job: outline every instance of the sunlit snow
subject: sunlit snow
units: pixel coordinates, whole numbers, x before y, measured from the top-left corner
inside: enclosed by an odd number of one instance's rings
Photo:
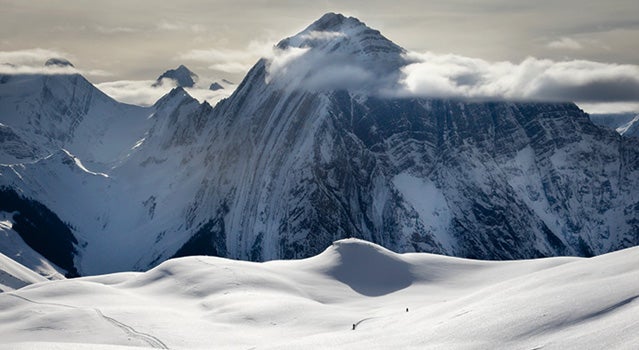
[[[255,263],[211,257],[191,257],[171,260],[145,273],[122,273],[35,284],[16,291],[0,294],[0,336],[2,349],[126,349],[130,347],[145,347],[178,349],[263,348],[291,349],[310,348],[384,349],[399,348],[471,349],[631,349],[639,343],[639,323],[635,321],[639,310],[639,248],[632,248],[592,258],[562,258],[501,262],[476,261],[421,253],[396,254],[376,245],[353,239],[337,241],[323,253],[310,259]]]

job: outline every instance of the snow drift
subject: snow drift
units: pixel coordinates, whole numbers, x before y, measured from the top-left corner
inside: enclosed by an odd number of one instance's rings
[[[639,306],[639,248],[631,248],[593,258],[551,258],[535,260],[496,262],[469,260],[421,253],[397,254],[365,241],[349,239],[336,242],[320,255],[302,260],[255,263],[200,256],[170,260],[145,273],[123,273],[34,284],[15,291],[0,294],[0,335],[3,349],[26,349],[37,347],[75,349],[126,349],[130,347],[146,347],[180,349],[313,348],[425,348],[458,349],[481,348],[501,349],[524,348],[532,349],[599,348],[632,349],[639,341],[639,325],[635,321]]]

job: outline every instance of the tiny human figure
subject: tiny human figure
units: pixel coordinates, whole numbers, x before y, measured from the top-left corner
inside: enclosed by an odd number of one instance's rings
[[[352,326],[352,330],[355,330],[356,328],[356,324],[353,324]]]
[[[409,310],[410,309],[406,308],[406,312],[409,312]]]

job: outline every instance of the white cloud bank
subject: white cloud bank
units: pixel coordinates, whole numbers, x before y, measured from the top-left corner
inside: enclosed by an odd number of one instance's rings
[[[567,101],[593,103],[639,102],[639,66],[602,63],[582,60],[560,61],[532,58],[528,58],[519,63],[505,62],[494,62],[454,55],[441,55],[430,53],[409,53],[406,57],[415,62],[402,68],[403,74],[402,82],[409,94],[418,96],[437,97],[459,97],[463,98],[550,101]]]
[[[567,37],[562,37],[547,44],[548,49],[549,48],[556,49],[579,50],[583,48],[582,44],[577,41],[574,39]]]
[[[0,63],[6,63],[18,66],[27,65],[34,65],[36,64],[43,65],[47,59],[57,57],[69,57],[68,54],[60,51],[38,48],[29,49],[12,51],[0,51]]]
[[[0,51],[0,74],[14,75],[21,74],[43,74],[47,75],[66,74],[79,74],[97,77],[102,77],[111,75],[110,73],[102,70],[84,70],[69,66],[61,66],[55,65],[49,66],[45,66],[45,62],[49,59],[54,58],[58,58],[69,57],[70,55],[64,52],[54,50],[38,48],[12,51]]]
[[[267,82],[284,82],[286,86],[296,86],[315,91],[341,89],[358,90],[393,96],[437,98],[457,98],[479,100],[503,100],[557,102],[575,102],[588,111],[609,111],[631,110],[639,105],[639,66],[576,60],[557,61],[530,57],[518,63],[505,61],[497,62],[451,54],[421,53],[409,52],[404,55],[405,64],[396,71],[385,70],[386,66],[357,58],[303,48],[290,47],[285,50],[275,49],[268,58],[267,69]],[[319,39],[325,36],[316,35]]]
[[[107,82],[96,84],[96,87],[111,97],[118,101],[135,105],[148,106],[152,105],[177,86],[174,80],[168,79],[163,79],[161,85],[153,86],[156,80],[144,80],[136,81],[130,80]],[[230,88],[226,88],[221,90],[212,91],[208,89],[197,86],[193,88],[185,88],[185,91],[200,102],[207,102],[213,106],[222,99],[228,97],[234,90]]]
[[[273,49],[273,45],[271,41],[251,41],[247,47],[241,50],[235,49],[214,48],[208,49],[194,49],[178,56],[176,59],[180,61],[191,61],[202,62],[210,64],[209,68],[215,70],[230,73],[246,73],[256,61],[262,57],[270,57]]]
[[[600,113],[637,111],[639,104],[639,66],[597,62],[582,60],[555,61],[546,59],[528,58],[518,63],[505,61],[497,62],[451,54],[420,53],[410,52],[405,55],[406,64],[394,73],[382,72],[377,67],[364,64],[355,57],[313,51],[308,48],[291,47],[285,50],[274,48],[272,44],[254,41],[244,50],[193,50],[180,56],[182,58],[211,63],[210,68],[228,72],[238,72],[248,70],[254,61],[261,57],[267,57],[268,81],[279,75],[290,84],[315,90],[322,89],[349,89],[401,96],[503,100],[560,101],[574,101],[587,111]],[[12,51],[0,51],[0,74],[81,74],[91,76],[107,76],[108,72],[95,70],[83,71],[72,67],[44,66],[43,62],[52,57],[69,57],[65,52],[37,48],[28,50]],[[170,84],[154,88],[151,81],[134,81],[125,80],[96,84],[100,89],[117,100],[133,104],[150,105],[173,88]],[[230,94],[230,90],[214,92],[204,88],[195,88],[188,91],[199,100],[213,104]],[[318,40],[328,40],[345,35],[340,33],[323,33],[314,32],[312,37]]]

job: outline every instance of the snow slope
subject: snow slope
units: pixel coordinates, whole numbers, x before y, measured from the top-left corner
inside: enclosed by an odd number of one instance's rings
[[[3,258],[3,266],[1,269],[13,275],[18,276],[6,269],[11,268],[12,271],[25,269],[29,271],[29,275],[38,275],[37,279],[29,277],[28,279],[20,278],[20,280],[31,282],[47,279],[55,280],[64,279],[64,270],[49,261],[40,254],[27,245],[17,232],[12,229],[14,223],[11,214],[0,211],[0,251]],[[10,285],[4,284],[5,287],[18,288],[16,285]],[[19,265],[20,267],[15,268],[9,267]]]
[[[551,258],[536,260],[493,262],[470,260],[421,253],[397,254],[365,241],[350,239],[336,242],[320,255],[302,260],[255,263],[200,256],[170,260],[145,273],[123,273],[42,283],[0,294],[0,337],[3,341],[2,349],[58,348],[71,349],[127,349],[134,347],[185,349],[261,349],[338,348],[361,349],[414,348],[445,349],[634,349],[639,342],[639,324],[635,321],[639,306],[639,248],[631,248],[593,258]]]
[[[7,257],[6,255],[0,253],[0,293],[10,291],[21,288],[27,285],[40,282],[47,281],[47,279],[24,266]]]

